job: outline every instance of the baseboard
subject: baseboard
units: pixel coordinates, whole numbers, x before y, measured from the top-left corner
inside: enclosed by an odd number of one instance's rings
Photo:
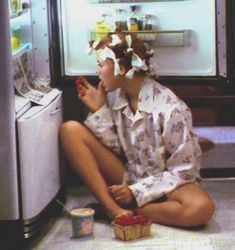
[[[202,178],[228,178],[235,177],[235,168],[202,168],[200,171]]]

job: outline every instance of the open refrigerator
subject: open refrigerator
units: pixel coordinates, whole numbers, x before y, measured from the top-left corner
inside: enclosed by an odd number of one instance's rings
[[[6,234],[7,239],[14,242],[14,235],[20,239],[32,237],[43,225],[51,210],[55,208],[55,199],[61,195],[63,184],[61,161],[59,151],[58,130],[62,120],[62,94],[60,90],[51,87],[49,47],[50,36],[48,22],[48,4],[46,0],[35,1],[3,0],[0,3],[0,78],[0,171],[0,227],[2,234],[1,241]]]
[[[131,6],[138,6],[138,19],[144,22],[151,21],[151,28],[140,28],[134,31],[122,30],[126,32],[133,32],[141,39],[149,43],[156,53],[152,62],[159,76],[174,77],[227,77],[227,56],[226,1],[222,0],[99,0],[1,0],[0,7],[0,118],[0,225],[17,225],[24,238],[30,237],[37,231],[36,229],[41,222],[45,210],[55,198],[62,186],[58,139],[58,128],[62,120],[62,101],[61,92],[53,92],[35,104],[34,94],[40,92],[43,84],[44,89],[50,88],[52,82],[56,87],[57,81],[64,86],[67,78],[73,81],[79,75],[97,77],[95,55],[87,55],[87,45],[90,40],[100,38],[108,32],[113,31],[117,21],[130,20]],[[27,97],[21,75],[15,79],[15,67],[31,80],[26,84],[33,94]],[[10,2],[19,3],[16,11],[12,11]],[[19,40],[11,38],[19,36]],[[33,81],[34,86],[30,85]]]

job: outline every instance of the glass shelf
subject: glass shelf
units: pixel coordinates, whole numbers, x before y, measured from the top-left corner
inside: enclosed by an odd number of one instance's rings
[[[134,34],[140,39],[147,42],[151,43],[151,46],[158,47],[184,47],[189,45],[190,43],[190,30],[142,30],[133,32],[124,30],[123,33]],[[93,40],[97,40],[97,38],[100,38],[106,36],[107,32],[101,32],[91,31],[90,34],[90,39]]]
[[[28,9],[24,9],[24,10],[19,11],[16,13],[10,15],[10,19],[14,19],[23,15],[27,13],[28,11]]]
[[[26,52],[31,48],[31,44],[29,43],[25,44],[22,44],[19,48],[12,51],[12,58],[13,60],[20,57],[20,56]]]

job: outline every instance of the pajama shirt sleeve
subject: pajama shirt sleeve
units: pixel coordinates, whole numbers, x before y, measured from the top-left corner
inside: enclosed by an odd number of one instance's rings
[[[101,142],[107,147],[116,153],[120,154],[120,145],[118,137],[116,132],[116,128],[113,121],[112,117],[112,113],[109,107],[105,104],[104,106],[94,113],[89,115],[87,118],[84,122],[84,123]]]
[[[142,179],[134,184],[129,186],[136,199],[138,206],[140,207],[169,193],[178,187],[184,184],[195,181],[199,176],[200,157],[201,151],[196,139],[192,133],[192,124],[191,113],[188,109],[181,111],[177,109],[170,113],[169,117],[165,116],[165,120],[163,126],[162,138],[164,143],[165,151],[169,155],[165,162],[165,170],[159,173],[159,171]]]

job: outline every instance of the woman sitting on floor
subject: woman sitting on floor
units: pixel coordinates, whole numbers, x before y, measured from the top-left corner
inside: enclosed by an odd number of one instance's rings
[[[60,133],[61,141],[66,154],[72,166],[96,198],[102,208],[110,219],[122,216],[131,216],[137,214],[149,217],[153,222],[170,226],[191,227],[207,223],[213,215],[214,205],[210,197],[200,186],[198,182],[200,178],[199,174],[201,151],[197,139],[193,133],[191,112],[184,102],[177,97],[172,91],[158,83],[149,60],[153,55],[153,51],[144,43],[133,36],[120,34],[109,35],[102,40],[91,43],[91,50],[97,51],[98,71],[100,82],[98,88],[93,87],[85,78],[80,78],[77,87],[80,98],[90,109],[91,113],[84,123],[73,121],[67,121],[61,126]]]

